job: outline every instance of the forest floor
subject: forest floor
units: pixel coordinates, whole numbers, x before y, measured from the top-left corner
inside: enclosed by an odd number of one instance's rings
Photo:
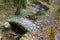
[[[15,15],[14,16],[16,8],[12,7],[11,5],[7,6],[8,5],[1,4],[0,7],[0,24],[4,24],[6,20],[6,19],[14,17]]]
[[[9,19],[9,18],[17,17],[14,15],[16,10],[16,8],[14,6],[11,5],[0,5],[0,25],[4,24],[7,21],[7,19]],[[43,27],[44,30],[43,32],[41,32],[42,30],[39,29],[36,31],[35,35],[29,34],[29,36],[27,35],[24,38],[22,37],[23,39],[25,39],[25,40],[36,40],[37,38],[40,39],[40,36],[46,36],[46,33],[44,31],[46,31],[45,29],[47,28],[46,25],[48,25],[48,23],[46,21],[48,21],[49,22],[50,19],[49,18],[46,18],[46,16],[43,16],[42,19],[40,19],[38,18],[38,20],[35,22],[38,25],[42,26],[40,28]],[[23,11],[22,12],[23,12],[22,16],[25,16],[28,15],[27,9],[26,10],[22,9]],[[56,26],[60,26],[60,20],[59,21],[58,20],[55,22],[57,24]],[[36,36],[39,36],[39,37],[36,37]],[[46,28],[44,29],[44,28]],[[43,35],[43,34],[45,34]],[[26,13],[25,12],[26,12]],[[27,14],[26,14],[27,13]],[[44,26],[44,27],[43,27]],[[20,40],[21,40],[21,39]]]

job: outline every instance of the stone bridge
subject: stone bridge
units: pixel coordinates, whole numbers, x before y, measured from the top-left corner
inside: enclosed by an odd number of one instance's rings
[[[30,32],[34,33],[39,27],[40,26],[38,26],[31,21],[26,18],[22,17],[18,17],[14,18],[8,19],[8,21],[10,24],[15,23],[15,25],[21,25],[23,26],[24,29]],[[19,27],[20,27],[20,26],[19,26]],[[22,27],[21,27],[21,28],[22,28]]]

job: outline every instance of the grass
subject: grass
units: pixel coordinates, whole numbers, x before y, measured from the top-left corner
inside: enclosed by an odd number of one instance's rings
[[[56,12],[59,16],[60,12],[60,8],[57,8]]]
[[[6,8],[2,5],[0,5],[0,10],[2,10]]]

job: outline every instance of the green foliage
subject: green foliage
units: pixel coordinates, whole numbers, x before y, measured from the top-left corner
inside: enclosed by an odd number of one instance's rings
[[[0,10],[2,10],[6,8],[2,5],[0,5]]]
[[[19,4],[19,0],[13,0],[14,6],[17,6]]]
[[[0,27],[0,35],[1,35],[3,31],[3,27],[1,25]]]
[[[26,37],[30,37],[28,36],[31,35],[31,32],[27,32],[26,34],[22,36],[19,40],[25,40]]]
[[[60,14],[60,9],[59,7],[56,11],[57,14]]]
[[[60,8],[57,8],[56,11],[55,16],[56,18],[54,19],[60,20],[59,16],[60,18]]]
[[[0,3],[4,2],[2,1],[4,0],[0,0]]]
[[[45,2],[49,2],[49,0],[44,0]]]
[[[24,6],[25,8],[27,4],[27,0],[24,0],[24,4],[23,2]]]
[[[25,40],[22,38],[20,39],[18,40]]]

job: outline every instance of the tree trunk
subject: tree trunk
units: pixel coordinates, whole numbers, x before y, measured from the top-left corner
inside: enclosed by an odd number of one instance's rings
[[[16,15],[20,15],[22,6],[22,2],[24,1],[20,0],[19,1],[18,6],[16,11],[15,14]]]
[[[19,0],[18,6],[16,11],[15,14],[16,15],[20,15],[22,7],[25,8],[26,8],[27,0]]]

